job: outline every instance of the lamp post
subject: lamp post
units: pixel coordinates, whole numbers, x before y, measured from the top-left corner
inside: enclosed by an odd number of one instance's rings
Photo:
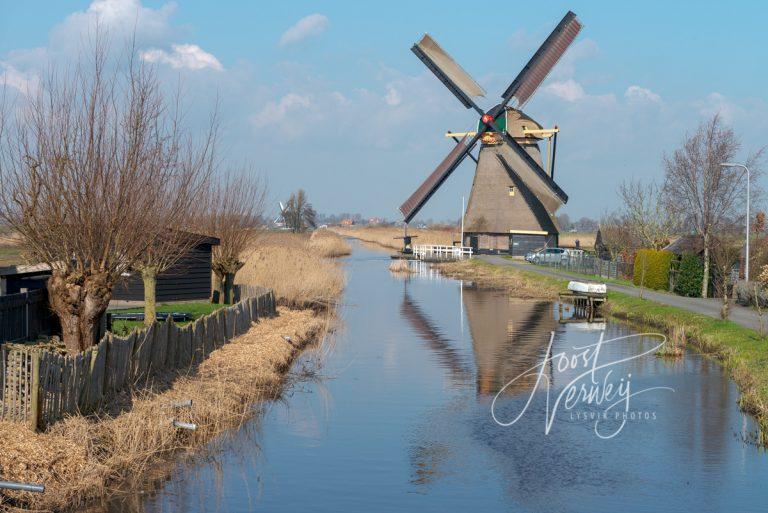
[[[746,223],[746,245],[745,268],[745,280],[749,283],[749,256],[750,252],[749,248],[750,240],[750,172],[748,167],[743,164],[726,162],[719,164],[723,167],[730,168],[738,167],[743,169],[746,171],[747,181],[747,203],[746,210],[747,208]]]

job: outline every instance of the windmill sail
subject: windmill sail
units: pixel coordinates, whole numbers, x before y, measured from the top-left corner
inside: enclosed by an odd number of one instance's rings
[[[507,102],[513,97],[517,99],[517,109],[525,104],[544,80],[574,40],[582,28],[582,24],[573,12],[569,11],[509,86],[502,96]]]
[[[473,108],[471,97],[485,97],[485,92],[479,84],[446,52],[426,33],[421,40],[413,46],[412,50],[422,61],[467,108]]]
[[[476,135],[470,139],[465,135],[447,156],[410,197],[400,206],[399,210],[403,215],[406,223],[411,221],[426,202],[435,192],[470,152],[475,145],[480,136]]]

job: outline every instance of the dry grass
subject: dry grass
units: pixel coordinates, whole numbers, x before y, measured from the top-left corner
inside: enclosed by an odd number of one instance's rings
[[[531,299],[556,299],[563,286],[554,280],[548,282],[545,277],[531,276],[512,268],[493,265],[474,259],[472,260],[437,264],[433,264],[442,274],[454,278],[473,282],[480,287],[489,288],[506,289],[513,297]]]
[[[408,260],[398,259],[392,261],[389,266],[389,271],[393,273],[400,274],[406,274],[415,273],[419,272],[411,267]]]
[[[403,243],[402,239],[403,233],[403,229],[398,227],[331,227],[327,230],[333,231],[345,237],[352,237],[367,242],[374,243],[387,248],[398,250],[402,249]],[[452,245],[453,241],[460,239],[460,234],[458,230],[437,229],[408,229],[409,235],[417,237],[413,240],[413,244],[439,245]]]
[[[351,247],[341,236],[336,233],[326,229],[318,229],[313,232],[308,243],[308,248],[318,253],[323,257],[332,258],[344,256],[351,254]]]
[[[265,286],[274,290],[279,304],[294,307],[325,308],[335,304],[343,291],[346,281],[344,272],[336,262],[322,256],[316,251],[308,247],[309,238],[304,235],[298,235],[286,232],[273,232],[259,239],[257,246],[245,256],[245,265],[236,275],[236,283]]]
[[[256,414],[253,404],[278,396],[284,381],[285,372],[301,348],[324,334],[328,321],[309,310],[299,311],[281,308],[278,317],[261,321],[244,334],[210,355],[193,374],[177,378],[168,390],[132,398],[131,410],[113,417],[90,418],[75,416],[52,426],[47,433],[37,434],[10,423],[0,423],[0,438],[4,441],[0,455],[0,475],[3,479],[46,484],[46,492],[42,494],[7,492],[0,496],[0,506],[42,510],[55,510],[82,506],[85,501],[114,492],[127,481],[144,479],[163,457],[168,457],[179,451],[199,447],[226,430],[237,427]],[[171,426],[172,418],[197,424],[197,431],[182,431]],[[174,411],[170,404],[192,398],[193,408]]]
[[[580,248],[593,251],[596,237],[596,232],[568,232],[566,233],[561,233],[558,238],[559,243],[559,247],[572,248],[576,247],[575,241],[578,240]]]

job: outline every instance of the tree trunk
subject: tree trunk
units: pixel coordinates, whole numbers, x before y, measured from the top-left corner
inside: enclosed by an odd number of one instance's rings
[[[156,294],[157,272],[157,268],[150,266],[151,267],[146,267],[141,270],[144,289],[144,323],[146,327],[150,325],[156,320]]]
[[[703,273],[701,297],[706,299],[708,290],[709,282],[709,270],[710,266],[709,243],[709,235],[704,235],[703,240],[704,249],[703,258],[703,262],[704,266]]]
[[[222,302],[226,304],[234,304],[234,283],[235,273],[226,273],[222,281],[223,300]]]
[[[220,274],[216,272],[213,272],[212,281],[212,287],[211,302],[215,304],[221,304],[223,300],[222,301],[223,291],[223,287],[222,278]]]
[[[60,320],[62,331],[62,339],[68,351],[72,353],[82,351],[98,342],[100,319],[108,307],[111,296],[112,285],[111,278],[108,273],[85,274],[74,271],[67,272],[55,269],[47,283],[50,306]]]

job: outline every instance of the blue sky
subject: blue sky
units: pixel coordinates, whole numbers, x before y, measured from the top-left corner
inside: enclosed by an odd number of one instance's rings
[[[745,154],[768,143],[768,106],[765,59],[768,36],[763,26],[768,6],[760,2],[542,2],[536,5],[493,4],[488,10],[466,2],[167,2],[128,0],[17,2],[0,0],[0,78],[20,90],[32,86],[45,63],[71,60],[88,26],[98,19],[118,40],[136,27],[139,55],[156,65],[168,83],[182,80],[191,111],[204,117],[217,94],[221,97],[222,153],[235,164],[246,160],[265,176],[275,202],[302,186],[321,212],[349,211],[396,218],[396,208],[451,149],[442,132],[469,129],[476,121],[408,49],[424,32],[430,32],[490,93],[480,104],[490,107],[568,8],[576,12],[585,26],[575,44],[526,107],[526,112],[545,125],[559,124],[557,179],[571,199],[563,210],[573,217],[596,216],[617,205],[616,186],[625,178],[661,179],[661,154],[671,149],[705,117],[719,111],[743,138]],[[455,218],[472,181],[473,163],[467,159],[422,212],[422,217]]]

